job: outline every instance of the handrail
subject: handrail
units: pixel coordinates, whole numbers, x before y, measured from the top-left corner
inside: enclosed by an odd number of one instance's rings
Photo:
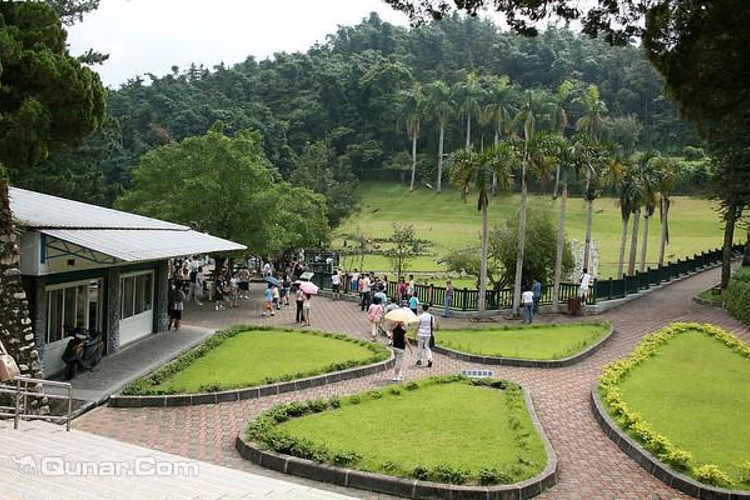
[[[18,429],[20,420],[41,420],[64,421],[66,425],[66,431],[70,431],[72,416],[72,387],[70,383],[31,378],[17,375],[9,384],[0,382],[0,394],[7,394],[12,396],[14,400],[14,406],[6,406],[0,405],[0,417],[12,417],[14,421],[14,429]],[[28,396],[35,397],[43,396],[48,399],[61,400],[67,401],[67,413],[63,415],[35,415],[28,413]],[[28,389],[30,384],[35,386],[39,383],[43,386],[56,387],[66,389],[66,395],[41,393],[35,390]]]

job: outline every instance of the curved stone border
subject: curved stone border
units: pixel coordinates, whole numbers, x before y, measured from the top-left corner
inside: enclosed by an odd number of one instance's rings
[[[723,300],[717,301],[712,301],[700,298],[701,297],[695,296],[691,298],[695,302],[699,304],[711,307],[715,307],[722,308],[724,307],[724,302]]]
[[[388,359],[372,364],[310,377],[260,386],[223,391],[189,394],[151,395],[144,395],[140,396],[119,394],[111,396],[109,400],[109,406],[122,408],[147,407],[159,407],[190,406],[254,399],[321,386],[362,377],[389,370],[395,365],[395,359],[392,351]]]
[[[591,391],[591,405],[595,418],[609,438],[627,455],[634,460],[644,469],[658,479],[672,487],[695,498],[717,500],[750,500],[750,491],[732,490],[710,486],[699,482],[688,476],[674,470],[660,461],[622,430],[612,419],[605,409],[598,392],[598,383]]]
[[[556,455],[540,423],[531,398],[528,392],[524,391],[526,405],[533,423],[543,442],[548,458],[547,465],[541,473],[528,480],[510,485],[486,486],[464,486],[401,478],[380,474],[326,465],[312,461],[261,449],[257,444],[246,440],[243,430],[236,439],[236,448],[242,457],[256,464],[276,471],[332,484],[414,499],[430,499],[437,498],[469,500],[524,500],[538,495],[556,484],[558,479],[558,463]]]
[[[433,351],[458,360],[475,363],[491,365],[501,365],[534,368],[560,368],[569,366],[580,362],[596,353],[615,333],[614,327],[610,324],[608,333],[597,342],[585,350],[566,358],[555,360],[535,360],[507,357],[484,356],[457,351],[437,344],[432,348]]]

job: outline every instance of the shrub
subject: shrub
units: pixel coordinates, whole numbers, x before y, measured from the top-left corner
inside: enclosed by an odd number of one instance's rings
[[[331,459],[334,465],[342,467],[348,467],[361,461],[363,457],[361,454],[354,452],[340,452],[332,455]]]
[[[416,479],[425,481],[428,480],[430,474],[430,470],[422,464],[417,464],[412,471],[412,476]]]
[[[429,473],[429,478],[434,481],[443,483],[454,484],[463,484],[468,480],[468,475],[466,471],[443,464],[437,464]]]
[[[730,281],[727,291],[725,295],[726,299],[726,306],[731,315],[744,324],[750,326],[750,272],[744,272],[742,273],[737,273]]]
[[[382,466],[383,470],[389,474],[398,475],[403,473],[403,467],[401,462],[393,461],[386,461]]]
[[[478,473],[479,484],[487,486],[499,484],[509,484],[514,482],[514,478],[506,472],[500,471],[495,468],[482,468]]]
[[[716,465],[710,464],[706,464],[693,469],[693,476],[700,482],[711,485],[721,487],[726,487],[731,486],[733,482],[729,476],[719,469]]]

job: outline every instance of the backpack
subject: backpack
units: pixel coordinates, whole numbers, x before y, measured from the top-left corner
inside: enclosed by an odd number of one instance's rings
[[[196,283],[197,271],[191,271],[189,275],[189,281],[192,283]]]
[[[368,319],[372,322],[378,321],[379,320],[382,313],[382,307],[379,305],[375,305],[369,309],[368,314]]]

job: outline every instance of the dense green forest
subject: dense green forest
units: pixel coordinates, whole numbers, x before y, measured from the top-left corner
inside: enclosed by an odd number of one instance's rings
[[[382,21],[375,13],[355,27],[342,27],[305,53],[280,53],[260,62],[251,57],[233,66],[174,68],[170,74],[137,76],[108,94],[108,118],[101,130],[77,146],[57,146],[50,158],[33,169],[12,173],[16,185],[85,201],[109,205],[132,184],[132,170],[147,151],[188,137],[202,135],[217,121],[223,121],[225,133],[231,136],[249,128],[261,133],[263,151],[280,178],[311,188],[327,196],[329,221],[335,225],[349,212],[356,180],[400,178],[411,168],[411,143],[407,128],[418,137],[417,183],[434,184],[437,167],[439,118],[445,121],[445,154],[465,145],[467,112],[473,116],[470,141],[477,147],[492,140],[498,125],[489,110],[497,108],[495,88],[507,85],[513,91],[503,104],[511,116],[529,98],[541,104],[537,127],[568,135],[574,133],[576,120],[585,113],[585,96],[591,84],[596,85],[606,110],[601,125],[603,137],[619,144],[626,152],[656,150],[668,155],[701,157],[700,142],[663,94],[662,81],[637,47],[616,47],[563,29],[551,28],[532,39],[502,31],[489,20],[456,15],[418,28],[401,28]],[[409,123],[404,96],[421,87],[425,93],[419,123]],[[440,104],[440,83],[446,91]]]

